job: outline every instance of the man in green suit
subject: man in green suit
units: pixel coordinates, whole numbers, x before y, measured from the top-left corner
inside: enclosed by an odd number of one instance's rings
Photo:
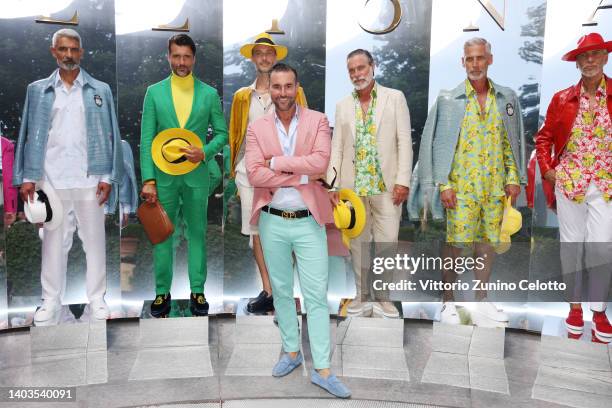
[[[190,308],[194,315],[207,315],[209,306],[204,295],[204,285],[207,273],[206,259],[207,204],[210,182],[206,162],[212,160],[228,141],[228,135],[219,97],[215,89],[194,77],[192,73],[196,49],[194,41],[183,33],[170,38],[168,44],[168,61],[173,72],[168,78],[148,87],[145,97],[142,116],[140,156],[143,185],[142,195],[149,203],[159,200],[173,224],[180,212],[186,226],[186,236],[188,243],[188,271],[191,289]],[[203,149],[192,145],[182,149],[185,159],[192,163],[202,163],[186,174],[180,175],[167,174],[154,164],[152,156],[152,141],[159,132],[171,128],[183,128],[195,133],[202,141]],[[155,317],[166,316],[170,310],[173,255],[173,236],[154,246],[154,260],[156,297],[151,307],[151,314]],[[205,143],[209,126],[213,129],[214,137],[210,142]]]

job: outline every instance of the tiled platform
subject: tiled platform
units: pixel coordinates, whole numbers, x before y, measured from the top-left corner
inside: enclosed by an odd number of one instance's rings
[[[140,347],[134,364],[129,375],[129,381],[171,378],[196,378],[213,376],[213,372],[208,341],[208,317],[194,317],[192,318],[144,319],[140,320]]]
[[[505,330],[501,328],[488,328],[460,325],[449,325],[433,322],[432,352],[424,371],[422,381],[426,382],[480,390],[504,394],[509,394],[508,378],[506,373],[504,361],[504,350]]]
[[[337,343],[334,353],[340,354],[340,369],[343,376],[352,377],[410,381],[408,368],[405,359],[403,347],[404,325],[402,319],[387,319],[356,317],[350,317],[339,322],[336,335]]]
[[[262,353],[262,345],[275,342],[280,346],[278,331],[271,319],[245,320],[228,317],[162,319],[143,322],[136,319],[116,320],[107,322],[105,336],[100,336],[100,327],[64,325],[46,331],[41,339],[42,328],[0,333],[0,350],[11,350],[10,354],[0,353],[0,387],[47,385],[55,384],[52,377],[62,381],[62,385],[76,384],[77,402],[45,405],[45,407],[227,407],[270,407],[399,408],[439,406],[450,407],[513,407],[557,408],[565,406],[609,406],[612,388],[608,366],[610,362],[610,348],[582,342],[565,343],[560,338],[545,338],[522,331],[507,330],[502,334],[476,328],[444,328],[427,321],[367,319],[347,321],[332,319],[331,329],[340,347],[346,346],[350,353],[336,352],[333,361],[343,368],[348,367],[347,373],[334,370],[352,391],[352,400],[339,401],[311,383],[307,371],[298,370],[283,378],[271,378],[269,365],[263,373],[229,375],[233,369],[244,368],[246,360]],[[376,347],[397,350],[398,359],[381,363]],[[301,336],[307,369],[312,366],[306,327],[304,323]],[[96,360],[78,360],[84,349],[86,354],[105,356],[106,363],[96,367]],[[437,336],[455,338],[461,352],[453,352],[452,343],[445,342]],[[157,359],[158,367],[144,368],[145,359]],[[392,369],[403,373],[403,378],[388,378]],[[376,372],[377,363],[387,370],[385,377]],[[199,347],[206,347],[209,354],[193,351]],[[18,407],[41,407],[39,402]],[[568,368],[570,364],[580,366],[579,370]],[[155,376],[146,377],[145,371],[154,372]],[[15,405],[0,402],[1,408]],[[93,379],[87,375],[106,374]],[[65,329],[70,337],[58,334]],[[378,338],[369,332],[378,331]],[[84,331],[87,327],[86,346]],[[586,376],[581,370],[589,370]]]
[[[540,365],[533,389],[533,398],[580,408],[588,408],[609,407],[612,402],[612,367],[610,361],[610,347],[604,344],[590,343],[564,338],[544,335],[541,340]]]
[[[270,376],[273,368],[279,358],[282,348],[280,333],[278,327],[274,324],[273,316],[237,316],[235,322],[235,329],[233,339],[234,344],[232,353],[228,364],[224,374],[231,376]],[[302,365],[301,369],[297,370],[305,374],[305,365]],[[301,316],[298,316],[298,322],[301,332]]]

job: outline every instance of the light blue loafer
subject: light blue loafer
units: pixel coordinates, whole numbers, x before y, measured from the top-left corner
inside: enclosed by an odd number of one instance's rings
[[[303,363],[303,357],[301,352],[298,352],[298,355],[293,360],[288,353],[283,353],[279,360],[274,367],[271,374],[275,377],[280,377],[284,376],[288,374]]]
[[[333,374],[331,374],[326,378],[322,377],[316,370],[312,370],[311,377],[311,382],[320,387],[324,389],[333,395],[339,398],[349,398],[351,394],[350,390]]]

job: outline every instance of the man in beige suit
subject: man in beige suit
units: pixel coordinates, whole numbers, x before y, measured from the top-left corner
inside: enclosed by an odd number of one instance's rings
[[[367,224],[361,236],[351,241],[351,252],[356,284],[356,297],[347,307],[348,315],[357,316],[399,317],[399,313],[391,302],[365,303],[362,298],[369,294],[370,288],[362,288],[362,249],[373,239],[375,243],[397,243],[398,237],[402,204],[408,196],[412,165],[412,152],[410,118],[406,99],[401,91],[380,86],[373,78],[375,65],[372,55],[367,50],[357,49],[347,55],[347,66],[350,79],[355,91],[337,103],[330,161],[327,177],[329,183],[337,173],[337,187],[353,189],[361,198],[366,208]],[[330,192],[330,199],[334,205],[338,202],[338,192]]]

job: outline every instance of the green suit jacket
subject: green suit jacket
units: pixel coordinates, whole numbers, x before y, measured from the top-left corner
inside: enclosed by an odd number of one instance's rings
[[[179,128],[179,124],[172,98],[170,77],[148,87],[144,101],[141,126],[141,137],[140,154],[141,174],[143,182],[152,179],[156,181],[157,186],[170,186],[177,177],[183,177],[186,184],[191,187],[203,187],[208,185],[209,179],[207,166],[203,163],[192,171],[182,176],[175,176],[167,174],[158,169],[153,162],[151,152],[152,139],[160,132],[169,128]],[[222,111],[219,97],[215,89],[194,77],[194,96],[191,113],[185,125],[185,129],[192,131],[201,138],[204,147],[205,161],[213,160],[215,154],[221,151],[228,141],[228,135],[227,126]],[[206,139],[209,126],[213,129],[213,139],[207,144]]]

